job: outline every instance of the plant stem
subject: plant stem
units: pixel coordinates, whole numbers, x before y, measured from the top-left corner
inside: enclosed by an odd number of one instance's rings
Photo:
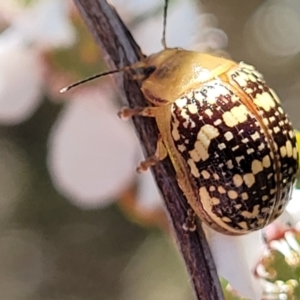
[[[197,299],[206,300],[211,300],[224,299],[213,259],[202,228],[198,224],[196,232],[186,232],[181,228],[185,221],[188,205],[186,200],[177,184],[175,173],[172,164],[168,158],[162,162],[158,163],[153,169],[157,184],[164,198],[169,217],[172,224],[179,247],[181,251],[187,268],[189,272]],[[75,3],[83,19],[100,47],[109,66],[114,69],[135,63],[144,57],[140,49],[123,23],[114,9],[108,4],[106,0],[74,0]],[[124,104],[130,107],[138,106],[144,107],[148,105],[140,90],[138,82],[132,80],[126,72],[115,75],[116,82],[124,100]],[[152,155],[155,151],[158,132],[155,121],[150,118],[134,117],[133,122],[145,153],[148,156]]]

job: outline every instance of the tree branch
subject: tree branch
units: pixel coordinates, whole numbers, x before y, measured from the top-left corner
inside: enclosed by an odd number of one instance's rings
[[[224,299],[214,263],[211,255],[210,250],[200,225],[196,232],[186,232],[181,228],[185,220],[188,206],[186,200],[177,184],[174,170],[169,159],[167,159],[153,167],[153,171],[158,185],[165,200],[166,207],[174,229],[177,240],[193,283],[194,289],[198,299],[209,300]],[[108,4],[106,0],[74,0],[85,22],[96,40],[102,51],[109,66],[114,69],[132,64],[144,57],[134,40],[114,9]],[[155,152],[158,131],[154,120],[148,118],[136,117],[133,120],[137,133],[144,148],[147,157]],[[138,106],[145,107],[147,103],[140,90],[138,83],[130,78],[129,74],[122,73],[115,76],[119,88],[123,96],[126,105],[131,107]]]

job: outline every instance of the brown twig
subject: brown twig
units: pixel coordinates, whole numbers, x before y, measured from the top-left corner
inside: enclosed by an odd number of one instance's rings
[[[158,185],[165,200],[166,207],[174,229],[176,237],[192,281],[197,299],[209,300],[224,299],[220,286],[215,266],[204,234],[200,225],[196,232],[188,233],[183,230],[182,226],[185,220],[188,206],[186,200],[183,195],[177,184],[174,170],[170,161],[167,159],[153,168],[153,171]],[[140,49],[137,45],[114,9],[108,4],[106,0],[74,0],[85,22],[96,40],[102,51],[109,66],[114,69],[135,63],[143,57]],[[141,118],[133,118],[137,133],[144,148],[146,155],[150,155],[154,153],[158,134],[157,128],[153,119],[139,117]],[[123,96],[125,104],[131,107],[138,106],[146,106],[147,104],[139,88],[138,83],[132,80],[127,73],[116,75],[117,84]]]

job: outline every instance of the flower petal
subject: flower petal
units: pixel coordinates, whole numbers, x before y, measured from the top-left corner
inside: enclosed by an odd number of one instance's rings
[[[101,92],[95,91],[83,91],[72,99],[65,107],[52,129],[49,140],[48,165],[53,181],[57,189],[74,204],[83,208],[91,208],[103,206],[108,203],[132,182],[135,172],[138,149],[137,139],[129,123],[122,121],[116,116],[117,108],[112,105],[112,96],[102,88]]]
[[[243,296],[252,299],[261,299],[262,291],[259,280],[254,275],[253,271],[263,251],[264,247],[261,231],[257,231],[244,236],[234,237],[221,234],[203,225],[203,226],[208,233],[208,240],[217,269],[219,275],[229,281],[230,285]]]
[[[16,40],[16,37],[5,35],[0,35],[0,109],[0,123],[5,124],[16,124],[21,122],[30,117],[34,113],[41,102],[42,74],[42,66],[38,54],[31,48],[24,46]]]
[[[19,33],[27,42],[39,47],[40,48],[46,48],[66,46],[66,47],[72,45],[75,41],[75,32],[68,15],[68,4],[66,1],[56,0],[44,0],[38,2],[38,3],[26,11],[12,24],[11,29]]]

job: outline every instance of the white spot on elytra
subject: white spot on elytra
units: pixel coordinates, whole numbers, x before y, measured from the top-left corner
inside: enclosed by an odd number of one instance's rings
[[[219,144],[218,143],[218,147],[221,151],[222,150],[226,148],[226,145],[223,143]]]
[[[202,126],[197,136],[197,141],[195,142],[194,149],[190,151],[189,152],[192,159],[197,162],[201,160],[205,160],[209,158],[208,150],[211,140],[219,136],[219,130],[215,127],[209,124],[205,124],[207,125]]]
[[[237,192],[233,190],[229,190],[227,193],[228,197],[233,200],[237,199],[238,195],[238,193]]]
[[[227,131],[224,135],[224,136],[227,141],[231,141],[229,140],[233,139],[233,134],[229,131]]]
[[[264,124],[268,125],[269,124],[269,120],[267,118],[263,118],[263,120]],[[261,112],[261,115],[263,115],[263,112]]]
[[[245,157],[243,156],[239,156],[235,158],[236,161],[239,166],[241,160],[245,159]]]
[[[192,159],[188,159],[188,161],[187,162],[190,167],[191,172],[194,177],[199,178],[200,176],[199,170],[198,169],[195,163]]]
[[[246,121],[249,113],[246,107],[247,106],[241,105],[240,106],[234,107],[231,109],[231,113],[238,122],[238,123],[242,123]]]
[[[296,159],[297,159],[298,152],[296,147],[294,147],[293,150],[293,158]]]
[[[211,202],[213,206],[216,205],[220,204],[220,200],[218,198],[214,197],[212,197],[211,200]]]
[[[176,100],[176,105],[180,108],[182,108],[186,106],[187,104],[187,99],[184,97]]]
[[[204,206],[209,207],[214,205],[219,204],[219,199],[215,198],[211,198],[208,191],[206,187],[200,187],[199,189],[199,193],[201,201],[202,202]]]
[[[287,154],[286,147],[284,146],[283,145],[280,149],[280,153],[281,157],[285,157]]]
[[[228,127],[233,127],[237,125],[238,123],[238,122],[234,117],[230,111],[228,111],[224,113],[222,117],[225,123]]]
[[[288,133],[290,138],[293,138],[294,136],[294,131],[292,130],[290,130],[289,133]]]
[[[216,103],[216,99],[221,95],[225,96],[228,95],[228,90],[222,86],[215,82],[215,85],[213,89],[210,89],[206,99],[207,103],[211,104],[215,104]],[[209,76],[211,76],[211,71],[209,71]]]
[[[228,160],[227,163],[226,163],[228,168],[231,169],[233,168],[233,165],[232,160]]]
[[[181,152],[185,151],[186,150],[186,146],[185,146],[182,144],[181,144],[177,146],[178,150]]]
[[[262,163],[264,168],[269,168],[271,164],[270,159],[271,158],[267,155],[263,158]]]
[[[208,109],[207,109],[203,112],[207,115],[209,115],[207,116],[211,118],[213,115],[213,114],[212,110]]]
[[[230,218],[226,217],[222,217],[222,221],[226,222],[227,223],[231,223],[232,221]]]
[[[242,216],[244,216],[246,218],[253,218],[259,215],[260,209],[259,209],[260,207],[258,203],[257,206],[256,204],[253,208],[253,211],[252,212],[246,211],[241,212]]]
[[[240,123],[242,123],[246,121],[249,113],[248,112],[247,108],[243,105],[241,105],[239,106],[234,107],[229,111],[225,112],[222,117],[225,123],[228,127],[233,127]]]
[[[269,119],[269,120],[271,123],[275,121],[276,120],[274,116],[271,116]]]
[[[216,126],[220,125],[222,122],[222,120],[221,119],[217,119],[213,124]]]
[[[246,222],[239,222],[238,225],[245,230],[249,229],[248,228],[248,226]]]
[[[272,96],[268,92],[264,92],[261,94],[257,94],[254,100],[254,102],[257,106],[263,108],[266,112],[270,111],[270,109],[275,107],[275,101],[274,101]]]
[[[258,139],[259,139],[260,136],[258,132],[255,132],[255,133],[251,135],[252,140],[254,141]]]
[[[251,187],[255,182],[255,178],[253,174],[251,173],[246,173],[248,174],[243,175],[243,177],[245,184],[249,187]]]
[[[176,120],[172,123],[173,127],[172,132],[172,136],[175,141],[178,141],[180,138],[179,129],[178,131],[179,123],[178,119],[174,119]]]
[[[237,187],[241,186],[243,182],[243,178],[240,176],[242,175],[236,174],[233,176],[233,182],[236,187]]]
[[[243,87],[247,86],[247,83],[245,79],[239,76],[238,76],[234,79],[238,84],[239,86]]]
[[[251,149],[247,149],[247,154],[250,154],[255,152],[253,148],[249,148]]]
[[[223,186],[218,186],[218,192],[222,194],[226,193],[226,191]]]
[[[213,176],[215,180],[219,180],[220,178],[218,174],[216,173],[214,173]]]
[[[258,160],[253,160],[252,163],[251,168],[252,172],[254,175],[262,171],[263,169],[262,162],[261,162]]]
[[[244,193],[241,194],[242,199],[244,200],[248,200],[249,198],[248,194],[244,192]]]
[[[203,102],[204,98],[204,96],[199,92],[195,92],[194,95],[194,99],[201,103]]]
[[[293,148],[290,140],[289,139],[286,143],[287,155],[288,157],[292,157],[293,153]]]
[[[204,179],[209,179],[210,177],[210,175],[208,171],[204,170],[201,172],[201,176],[202,175]]]

